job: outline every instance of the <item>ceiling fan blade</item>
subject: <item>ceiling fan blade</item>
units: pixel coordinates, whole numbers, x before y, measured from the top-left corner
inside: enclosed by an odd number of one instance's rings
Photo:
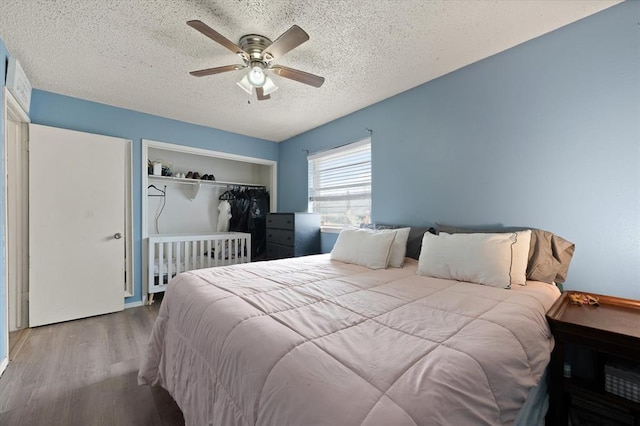
[[[256,89],[257,99],[260,100],[266,100],[270,99],[270,95],[264,95],[264,92],[262,87],[257,87]]]
[[[271,61],[282,56],[296,47],[309,40],[309,35],[297,25],[294,25],[280,36],[270,45],[265,50],[263,56],[267,62]]]
[[[249,56],[242,48],[225,37],[221,34],[211,28],[200,20],[189,20],[187,24],[209,38],[230,50],[231,51],[243,57],[243,59],[248,60]]]
[[[324,82],[326,78],[309,73],[300,70],[278,65],[276,65],[270,68],[273,72],[280,76],[300,82],[309,85],[316,87],[320,87]]]
[[[199,70],[190,72],[191,75],[197,77],[201,77],[225,72],[239,70],[247,67],[244,65],[235,64],[237,65],[230,65],[218,67]]]

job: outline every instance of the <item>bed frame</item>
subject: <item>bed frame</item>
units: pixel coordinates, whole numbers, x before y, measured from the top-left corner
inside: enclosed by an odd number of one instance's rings
[[[204,235],[157,235],[148,237],[147,277],[148,289],[148,303],[152,305],[154,293],[163,292],[171,279],[178,273],[199,269],[251,262],[251,234],[236,232],[221,232]]]

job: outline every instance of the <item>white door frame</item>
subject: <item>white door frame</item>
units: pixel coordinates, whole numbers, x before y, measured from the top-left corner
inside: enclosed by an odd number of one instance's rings
[[[5,87],[3,93],[4,97],[3,108],[3,115],[5,126],[5,134],[3,135],[4,153],[4,167],[5,179],[3,208],[4,206],[5,216],[3,223],[4,238],[2,244],[3,256],[5,260],[4,278],[5,310],[5,317],[3,321],[2,333],[4,334],[5,346],[7,352],[6,357],[0,361],[0,375],[4,370],[8,364],[9,344],[9,266],[6,262],[8,250],[7,242],[8,226],[7,214],[8,208],[8,195],[7,180],[8,160],[7,155],[9,142],[8,135],[7,124],[10,120],[24,124],[24,131],[28,133],[28,128],[25,124],[30,122],[29,116],[23,109],[9,90]],[[28,164],[28,159],[25,155],[24,161]],[[21,241],[20,244],[27,244],[27,241]],[[25,289],[21,289],[19,293],[23,294]],[[22,196],[26,197],[29,194],[23,193]],[[22,262],[28,262],[28,259],[23,259]]]

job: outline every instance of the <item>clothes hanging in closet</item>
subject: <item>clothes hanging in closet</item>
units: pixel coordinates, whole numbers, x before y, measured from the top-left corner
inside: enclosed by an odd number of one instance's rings
[[[217,232],[228,232],[230,223],[231,213],[231,206],[227,200],[222,200],[219,204],[218,209],[219,211],[217,225]]]
[[[270,207],[269,193],[263,189],[254,189],[249,190],[250,200],[250,217],[248,221],[249,229],[252,236],[252,251],[253,253],[252,260],[266,253],[266,217]]]
[[[229,230],[237,232],[247,232],[251,234],[252,248],[252,259],[257,259],[265,253],[266,249],[266,216],[269,212],[270,198],[268,191],[263,188],[254,188],[250,189],[244,188],[227,190],[220,198],[224,200],[228,200],[231,208],[231,217],[229,220]]]

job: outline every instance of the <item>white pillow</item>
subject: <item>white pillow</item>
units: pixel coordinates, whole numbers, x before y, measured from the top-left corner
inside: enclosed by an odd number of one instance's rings
[[[358,230],[345,230],[341,231],[335,244],[331,252],[331,259],[354,264],[365,266],[371,269],[382,269],[387,267],[392,244],[395,238],[396,234],[395,230],[388,230],[391,232],[374,232],[366,230],[356,229]]]
[[[403,266],[406,254],[408,237],[410,232],[410,226],[405,228],[389,229],[376,230],[372,232],[395,232],[396,234],[391,246],[388,263],[388,267],[400,268]]]
[[[512,253],[511,282],[513,284],[526,285],[526,273],[528,262],[532,230],[526,230],[516,232],[516,242],[512,247]]]
[[[424,234],[417,274],[435,277],[476,283],[501,288],[510,288],[511,279],[510,275],[512,260],[512,246],[516,241],[516,233],[506,234],[450,234],[442,233],[436,236],[428,232]]]

